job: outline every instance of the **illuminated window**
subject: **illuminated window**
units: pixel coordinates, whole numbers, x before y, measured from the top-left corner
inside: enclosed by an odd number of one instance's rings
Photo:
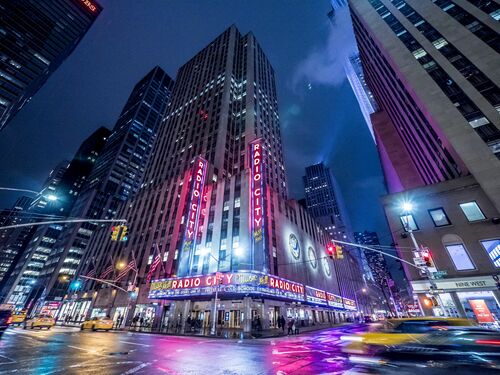
[[[495,239],[491,240],[484,240],[480,241],[484,249],[485,249],[489,256],[495,266],[496,267],[500,267],[500,239]]]
[[[419,230],[419,228],[412,214],[407,214],[409,215],[402,215],[400,216],[400,220],[406,232],[409,229],[413,231]]]
[[[429,213],[433,221],[435,226],[438,227],[450,225],[451,223],[445,212],[442,208],[435,208],[437,209],[433,209],[429,210]]]
[[[458,271],[469,270],[475,269],[475,268],[463,244],[449,244],[445,245],[445,247],[452,260],[455,267]]]
[[[472,202],[462,203],[461,202],[460,206],[468,221],[471,222],[482,220],[486,218],[482,211],[475,201]]]

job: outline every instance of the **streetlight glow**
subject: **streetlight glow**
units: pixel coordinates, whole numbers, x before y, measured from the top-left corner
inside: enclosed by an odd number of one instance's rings
[[[408,202],[404,202],[402,205],[403,210],[406,212],[410,212],[413,210],[413,206],[412,203]]]
[[[243,254],[243,248],[240,246],[238,246],[238,247],[234,249],[234,254],[237,256],[242,256]]]
[[[55,201],[59,198],[57,196],[53,194],[50,194],[45,197],[50,201]]]
[[[210,248],[204,247],[202,248],[201,248],[199,253],[201,254],[199,255],[205,256],[210,254]]]
[[[126,265],[124,262],[119,262],[116,266],[117,269],[119,270],[123,269]]]

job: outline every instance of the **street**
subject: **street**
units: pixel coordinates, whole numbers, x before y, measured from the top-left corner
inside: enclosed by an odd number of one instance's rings
[[[212,375],[223,374],[324,374],[341,373],[352,367],[347,361],[339,345],[341,335],[360,328],[346,326],[292,336],[269,339],[229,340],[200,337],[185,337],[126,332],[96,332],[86,331],[80,332],[78,328],[54,327],[50,330],[24,330],[20,328],[10,328],[0,340],[0,374],[131,374],[208,374]]]

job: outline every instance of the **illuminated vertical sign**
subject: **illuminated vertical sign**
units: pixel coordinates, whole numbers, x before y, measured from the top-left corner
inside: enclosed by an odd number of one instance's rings
[[[265,211],[266,198],[265,177],[263,161],[264,151],[262,147],[262,139],[260,138],[250,143],[250,161],[251,165],[250,172],[250,228],[252,243],[252,265],[256,267],[255,260],[256,256],[261,259],[264,267],[267,265],[267,255],[265,249]]]
[[[97,6],[95,4],[88,0],[80,0],[81,3],[88,8],[91,12],[95,13],[97,10]]]
[[[203,196],[207,167],[207,161],[200,157],[197,157],[194,162],[193,168],[191,174],[189,190],[186,205],[185,226],[179,262],[178,275],[183,276],[189,274],[191,260],[194,256],[194,252],[198,230],[199,219],[203,203]]]

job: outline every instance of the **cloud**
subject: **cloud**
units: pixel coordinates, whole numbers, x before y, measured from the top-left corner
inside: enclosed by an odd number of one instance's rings
[[[294,88],[305,83],[315,83],[330,86],[339,86],[345,79],[344,64],[349,55],[357,51],[357,49],[352,27],[349,9],[347,7],[336,10],[335,19],[335,24],[329,27],[329,32],[327,39],[323,45],[314,47],[304,60],[300,62],[295,71],[292,82]]]

